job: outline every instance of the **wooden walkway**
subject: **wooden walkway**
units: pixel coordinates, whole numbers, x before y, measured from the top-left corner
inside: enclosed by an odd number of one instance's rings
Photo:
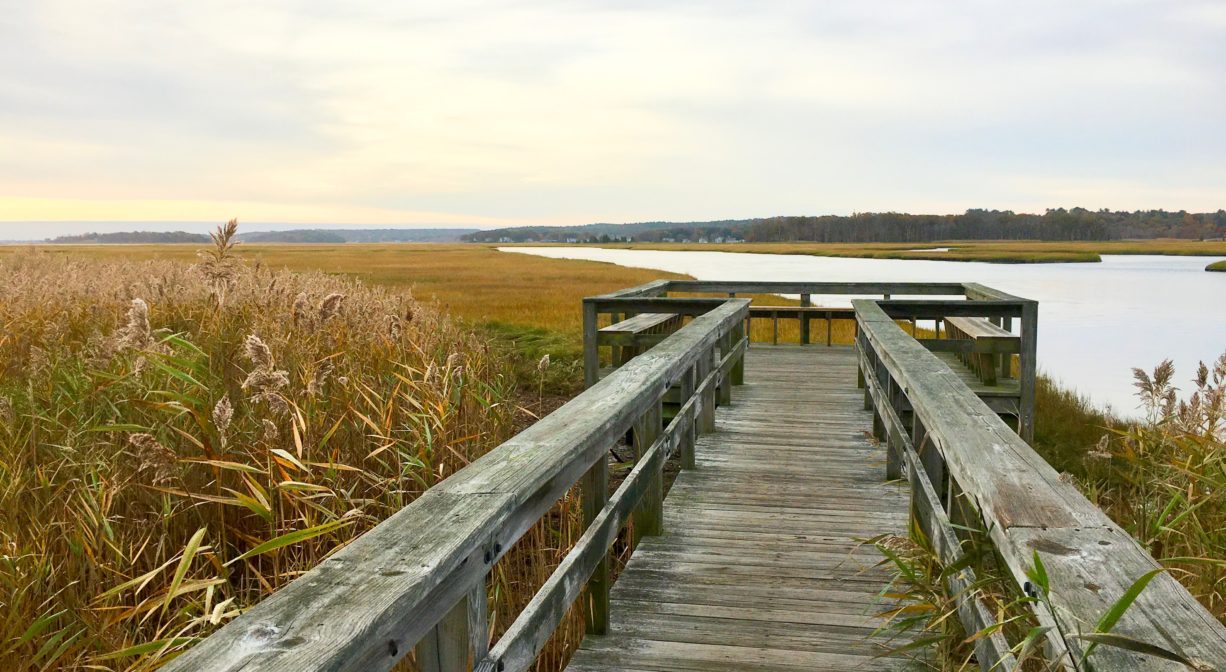
[[[863,392],[856,387],[856,356],[854,348],[753,346],[747,355],[746,386],[737,388],[733,405],[717,411],[716,431],[699,439],[696,469],[681,472],[665,500],[665,535],[645,538],[612,589],[609,635],[587,637],[567,669],[573,672],[621,670],[702,671],[894,670],[911,669],[904,660],[873,658],[883,649],[872,637],[880,605],[876,596],[889,577],[873,565],[882,557],[870,546],[858,546],[856,541],[884,533],[906,534],[908,494],[900,485],[885,483],[885,452],[870,441],[872,412],[863,410]]]

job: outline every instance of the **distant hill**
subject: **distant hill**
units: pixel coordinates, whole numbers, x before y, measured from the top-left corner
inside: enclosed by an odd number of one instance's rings
[[[665,222],[659,221],[619,224],[601,223],[573,226],[537,226],[517,227],[479,231],[466,235],[463,239],[470,242],[583,242],[651,241],[672,240],[683,242],[697,242],[703,239],[721,238],[719,242],[735,242],[741,240],[756,220],[720,220],[705,222]]]
[[[1041,214],[975,209],[954,215],[932,215],[889,212],[814,216],[782,216],[754,219],[680,223],[658,222],[548,227],[519,227],[481,231],[464,237],[472,242],[572,242],[579,243],[628,242],[770,242],[807,241],[829,243],[905,242],[912,243],[953,240],[1031,240],[1088,241],[1165,238],[1200,240],[1226,237],[1226,210],[1200,213],[1157,210],[1122,211],[1052,208]]]
[[[133,232],[99,233],[89,233],[56,237],[45,242],[52,244],[163,244],[186,243],[207,243],[211,241],[208,235],[187,233],[182,231],[168,232],[133,231]]]
[[[405,242],[452,242],[461,240],[461,236],[479,231],[471,228],[423,228],[419,229],[403,228],[391,228],[387,229],[307,229],[280,231],[253,232],[239,235],[239,239],[248,242],[271,243],[376,243]]]
[[[305,243],[328,244],[359,243],[430,242],[450,242],[459,241],[463,235],[474,233],[478,229],[446,229],[442,228],[407,229],[304,229],[280,231],[260,231],[241,234],[237,237],[242,241],[256,243]],[[173,232],[132,231],[111,233],[92,233],[62,236],[44,241],[51,244],[206,244],[210,242],[210,236],[179,231]]]

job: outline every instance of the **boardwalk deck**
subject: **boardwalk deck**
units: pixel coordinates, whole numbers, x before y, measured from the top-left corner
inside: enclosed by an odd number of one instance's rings
[[[972,283],[884,283],[700,282],[662,280],[583,300],[585,392],[424,493],[413,502],[164,666],[165,672],[375,672],[392,670],[411,649],[424,672],[527,672],[574,605],[588,613],[591,632],[570,664],[571,671],[898,670],[917,666],[909,661],[879,657],[873,615],[885,576],[855,539],[905,530],[909,510],[945,565],[962,568],[945,579],[957,602],[957,619],[968,632],[992,632],[974,641],[976,663],[985,672],[1017,671],[1015,646],[974,590],[975,568],[964,565],[960,535],[949,519],[952,501],[959,521],[982,524],[997,559],[1022,590],[1043,592],[1031,615],[1044,627],[1043,653],[1058,669],[1084,669],[1091,651],[1095,669],[1137,672],[1226,669],[1226,628],[1169,573],[1152,575],[1158,561],[1032,450],[1038,303]],[[489,574],[517,541],[575,487],[582,493],[584,534],[491,648]],[[668,293],[694,291],[719,294],[799,293],[803,304],[813,295],[869,295],[852,301],[857,329],[855,348],[755,346],[745,360],[751,299],[669,297]],[[897,320],[950,318],[1020,320],[1016,382],[987,389],[952,355],[964,347],[905,333]],[[637,313],[667,313],[693,319],[633,358],[617,357],[618,342],[605,342],[618,369],[602,378],[599,324]],[[1112,641],[1143,641],[1159,656],[1066,634],[1100,621],[1145,576],[1153,578],[1111,629]],[[632,519],[635,533],[647,535],[610,594],[606,559]],[[641,459],[610,493],[607,453],[631,433]],[[684,469],[664,503],[664,466],[671,455]],[[884,479],[887,471],[905,479],[909,495]],[[955,299],[890,300],[889,296],[956,296]],[[889,451],[868,441],[870,426]],[[1001,416],[1017,418],[1016,431]]]
[[[871,546],[859,546],[855,540],[906,529],[908,499],[904,488],[885,482],[884,451],[869,441],[873,413],[863,410],[863,393],[856,388],[856,355],[853,349],[754,346],[747,356],[746,385],[738,390],[735,403],[716,412],[716,431],[698,440],[696,469],[681,472],[665,500],[665,535],[645,539],[612,589],[610,634],[587,637],[568,668],[572,672],[620,670],[801,670],[906,669],[902,661],[874,659],[882,645],[872,637],[884,574],[872,567],[880,557]]]

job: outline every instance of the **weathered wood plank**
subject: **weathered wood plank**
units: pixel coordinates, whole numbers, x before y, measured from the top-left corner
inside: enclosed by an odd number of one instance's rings
[[[1139,546],[1070,484],[1066,482],[1013,432],[943,363],[899,329],[888,314],[872,301],[853,301],[860,314],[861,342],[887,368],[889,377],[907,396],[916,418],[922,421],[928,440],[940,453],[952,479],[982,516],[992,540],[1020,584],[1025,581],[1036,551],[1044,562],[1063,565],[1063,570],[1052,576],[1051,600],[1062,623],[1096,623],[1106,606],[1118,599],[1146,569],[1156,565]],[[1171,650],[1191,652],[1205,662],[1218,667],[1226,666],[1226,629],[1174,580],[1164,581],[1149,596],[1166,606],[1129,609],[1117,626],[1117,631]],[[1095,653],[1100,670],[1178,670],[1183,666],[1110,647],[1099,647]],[[1085,649],[1084,641],[1068,641],[1075,656]],[[1113,545],[1111,554],[1105,552],[1103,545]]]
[[[860,394],[835,392],[853,381],[857,354],[850,348],[748,348],[745,379],[733,406],[723,406],[714,415],[714,432],[698,438],[694,469],[680,472],[664,506],[665,534],[644,539],[612,591],[610,635],[586,639],[570,670],[605,664],[611,669],[721,669],[711,656],[711,647],[725,645],[737,651],[783,651],[812,669],[890,669],[894,662],[873,660],[881,646],[871,635],[880,623],[872,614],[881,603],[877,595],[887,580],[875,549],[855,541],[886,531],[905,532],[907,499],[903,490],[882,481],[881,454],[864,436],[871,416],[861,408]],[[640,650],[628,644],[613,657],[602,642],[638,642],[647,639],[657,643]]]
[[[484,579],[489,567],[606,453],[607,448],[630,428],[722,335],[745,319],[748,300],[729,300],[701,316],[649,352],[644,353],[555,412],[461,470],[370,531],[170,663],[167,670],[388,670],[443,619],[447,612]]]

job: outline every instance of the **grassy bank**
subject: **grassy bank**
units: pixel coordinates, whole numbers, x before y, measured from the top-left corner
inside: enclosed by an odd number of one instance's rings
[[[0,248],[0,274],[12,299],[0,305],[0,417],[0,469],[5,483],[0,502],[0,577],[6,593],[1,662],[33,660],[55,667],[147,668],[281,585],[430,486],[510,435],[524,418],[515,405],[549,410],[538,396],[562,397],[579,386],[580,298],[669,275],[599,263],[507,254],[479,245],[253,246],[239,246],[229,266],[200,265],[195,246]],[[1217,614],[1222,615],[1223,502],[1222,447],[1166,421],[1134,428],[1098,412],[1079,397],[1045,380],[1039,384],[1036,449],[1131,531]],[[578,506],[569,496],[494,572],[494,634],[506,626],[574,541]],[[537,669],[556,670],[582,629],[572,617]],[[850,343],[852,324],[835,321],[835,342]],[[770,341],[770,324],[762,319],[753,328],[754,341]],[[783,320],[779,340],[796,342],[796,322]],[[1198,408],[1222,388],[1200,388]],[[268,359],[246,338],[254,334],[268,347]],[[792,304],[781,297],[754,297],[761,303]],[[815,341],[826,328],[814,322]]]
[[[662,275],[604,264],[513,256],[477,246],[240,247],[200,260],[197,246],[2,248],[0,278],[6,289],[0,313],[0,511],[1,663],[5,669],[151,669],[294,577],[510,435],[527,420],[517,409],[534,404],[542,387],[574,388],[582,375],[566,353],[578,354],[579,298]],[[494,635],[506,627],[569,548],[577,531],[577,500],[569,496],[494,569],[490,583]],[[539,669],[557,669],[582,628],[572,617],[542,658]],[[538,367],[541,353],[552,353],[556,364]]]
[[[1206,271],[1221,272],[1226,272],[1226,260],[1221,260],[1223,261],[1214,262],[1206,266]]]
[[[1060,263],[1101,261],[1101,255],[1173,255],[1177,256],[1226,255],[1226,241],[1148,240],[1141,241],[1062,242],[1010,241],[946,241],[930,243],[819,243],[805,242],[710,244],[676,243],[614,243],[597,245],[610,248],[679,251],[709,251],[863,258],[951,261],[974,261],[994,263]],[[945,251],[933,248],[951,248]]]
[[[490,343],[512,345],[501,353],[510,359],[518,378],[535,389],[538,375],[547,377],[545,391],[562,394],[576,391],[575,381],[583,378],[572,370],[581,352],[581,298],[664,278],[679,278],[684,276],[651,270],[630,268],[605,263],[554,259],[502,253],[488,246],[448,244],[240,245],[234,249],[235,256],[253,266],[320,273],[347,277],[408,295],[479,330]],[[199,245],[158,245],[58,246],[0,247],[0,259],[32,248],[56,257],[110,260],[117,259],[195,262]],[[556,364],[541,375],[535,367],[545,353]]]

